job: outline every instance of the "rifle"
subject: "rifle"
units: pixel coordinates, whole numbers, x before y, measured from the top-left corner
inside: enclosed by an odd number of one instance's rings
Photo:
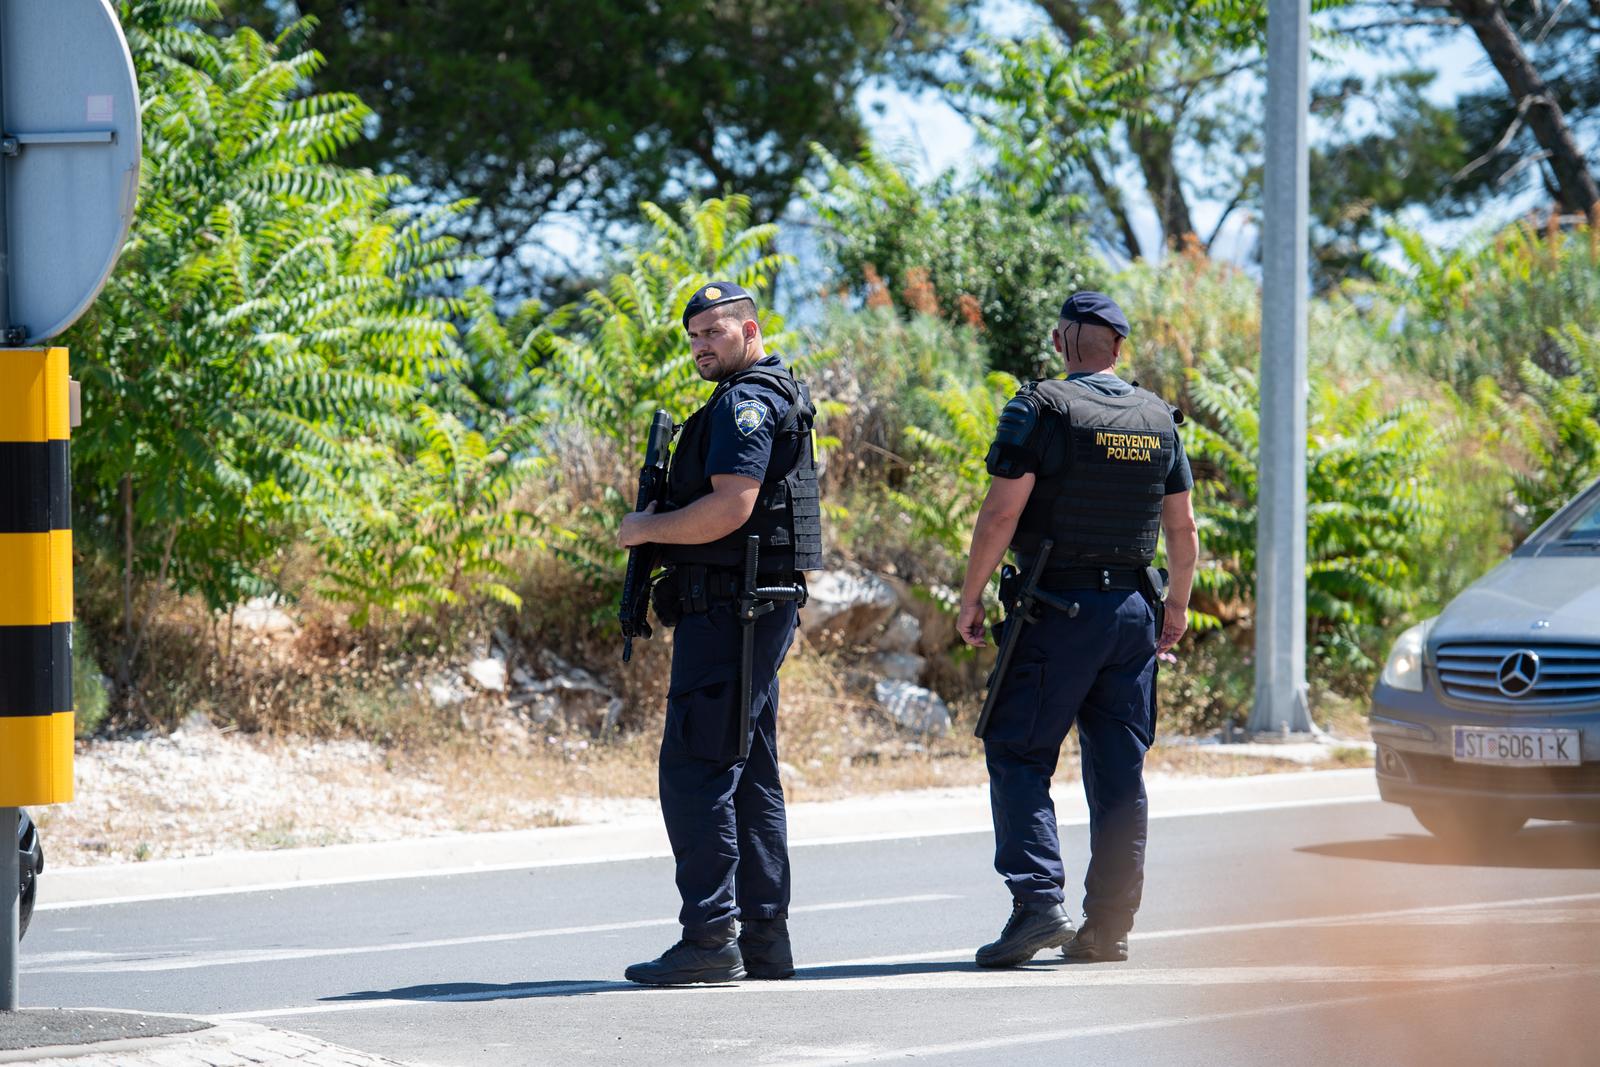
[[[764,587],[758,586],[759,535],[747,536],[742,592],[738,602],[738,612],[742,633],[740,689],[739,760],[749,757],[752,720],[755,626],[757,618],[774,610],[778,601],[797,601],[802,607],[806,599],[806,588],[800,584]]]
[[[618,614],[624,641],[622,659],[626,664],[631,658],[634,637],[649,639],[652,635],[648,614],[652,575],[660,555],[660,545],[642,544],[630,549]],[[675,430],[670,414],[658,409],[652,419],[648,435],[644,462],[640,472],[636,511],[643,511],[652,503],[659,505],[665,502],[669,445]]]
[[[1010,666],[1011,660],[1022,631],[1029,623],[1036,621],[1033,613],[1036,606],[1041,604],[1064,611],[1070,618],[1078,614],[1078,605],[1063,600],[1039,589],[1038,585],[1053,547],[1053,540],[1046,539],[1040,542],[1038,553],[1014,601],[1006,604],[1007,614],[1004,631],[987,695],[975,727],[974,735],[982,739],[986,733],[996,700]],[[1008,565],[1002,570],[1002,588],[1014,581],[1018,572]]]

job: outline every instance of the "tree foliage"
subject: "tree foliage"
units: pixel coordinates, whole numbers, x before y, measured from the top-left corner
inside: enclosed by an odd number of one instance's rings
[[[994,191],[959,184],[952,174],[921,188],[898,165],[879,153],[867,152],[849,166],[819,148],[826,182],[806,186],[809,200],[824,226],[823,243],[836,267],[835,283],[865,302],[893,305],[907,315],[930,312],[953,324],[976,327],[993,367],[1023,378],[1046,372],[1054,359],[1048,336],[1062,301],[1073,290],[1095,286],[1105,270],[1091,252],[1081,228],[1063,211],[1032,215]]]
[[[1318,375],[1310,394],[1307,440],[1307,616],[1314,631],[1382,627],[1406,611],[1417,574],[1417,550],[1442,517],[1442,499],[1426,473],[1447,440],[1427,406],[1419,401],[1392,405],[1381,382],[1357,388]],[[1259,391],[1255,372],[1211,358],[1194,372],[1191,388],[1197,407],[1185,441],[1191,456],[1206,474],[1196,482],[1196,510],[1206,557],[1196,576],[1195,617],[1200,625],[1247,621],[1254,605],[1259,441]]]
[[[1488,237],[1469,239],[1454,247],[1437,247],[1418,232],[1393,226],[1389,231],[1399,253],[1397,265],[1375,264],[1377,285],[1362,290],[1379,298],[1377,319],[1396,336],[1401,357],[1416,370],[1450,384],[1458,395],[1469,396],[1478,378],[1489,377],[1508,392],[1520,392],[1526,360],[1555,377],[1565,377],[1575,369],[1569,349],[1560,339],[1570,325],[1591,330],[1600,320],[1600,226],[1585,224],[1565,227],[1552,215],[1542,227],[1527,219]]]
[[[294,543],[308,541],[321,552],[335,577],[378,564],[376,544],[411,562],[387,568],[396,586],[340,584],[359,621],[373,605],[399,610],[473,593],[507,599],[485,576],[503,574],[503,564],[488,557],[512,544],[516,522],[500,514],[507,472],[526,473],[527,427],[501,419],[485,439],[518,455],[490,478],[465,469],[493,452],[428,399],[452,398],[455,301],[427,293],[461,268],[455,240],[437,235],[445,209],[420,213],[395,205],[405,182],[336,164],[333,157],[358,137],[371,114],[353,95],[305,91],[321,60],[303,46],[309,26],[297,25],[273,43],[246,29],[219,40],[194,31],[191,23],[216,13],[207,3],[163,0],[122,9],[143,82],[145,157],[137,218],[121,261],[100,299],[69,339],[88,400],[88,420],[74,439],[74,478],[82,544],[117,561],[127,580],[199,595],[214,610],[228,610],[250,596],[283,592],[279,576]],[[124,599],[123,674],[138,652],[140,607]],[[394,548],[397,497],[415,506],[401,516],[404,548]]]
[[[465,235],[470,247],[499,265],[498,280],[515,288],[528,268],[550,267],[550,258],[523,259],[541,222],[571,218],[580,226],[632,219],[641,200],[736,191],[750,197],[756,217],[773,218],[789,199],[795,179],[810,164],[807,145],[814,140],[849,153],[863,144],[855,91],[875,75],[910,72],[938,43],[967,4],[962,0],[916,0],[888,5],[869,0],[767,0],[709,4],[696,0],[623,4],[568,0],[451,0],[422,4],[402,0],[238,0],[232,7],[261,25],[271,25],[282,11],[317,17],[330,80],[375,104],[372,136],[351,149],[352,160],[409,172],[427,191],[447,199],[473,197],[477,205]]]

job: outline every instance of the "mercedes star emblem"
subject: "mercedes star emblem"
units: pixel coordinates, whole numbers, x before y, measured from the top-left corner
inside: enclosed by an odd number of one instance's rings
[[[1508,697],[1518,697],[1526,695],[1535,685],[1538,679],[1540,668],[1540,657],[1533,651],[1524,649],[1512,653],[1504,658],[1500,664],[1497,673],[1497,680],[1500,691]]]

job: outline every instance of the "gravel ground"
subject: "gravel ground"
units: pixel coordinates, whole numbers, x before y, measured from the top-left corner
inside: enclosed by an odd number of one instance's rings
[[[523,791],[503,787],[504,774],[491,804],[465,780],[456,762],[430,767],[400,762],[376,745],[356,740],[285,740],[225,733],[197,720],[169,735],[81,742],[76,756],[76,801],[34,811],[45,834],[48,862],[53,866],[205,855],[225,850],[285,848],[374,841],[487,829],[514,829],[598,821],[655,806],[642,798],[552,796],[538,774],[528,774]]]

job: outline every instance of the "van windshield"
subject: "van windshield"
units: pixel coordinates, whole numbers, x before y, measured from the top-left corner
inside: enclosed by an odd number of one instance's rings
[[[1586,508],[1574,513],[1564,524],[1562,528],[1552,539],[1553,543],[1563,545],[1600,545],[1600,497]]]

